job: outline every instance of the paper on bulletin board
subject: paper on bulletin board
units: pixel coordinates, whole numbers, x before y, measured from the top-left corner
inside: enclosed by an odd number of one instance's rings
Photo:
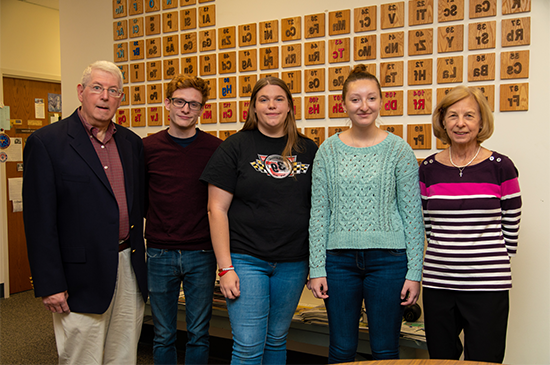
[[[35,98],[35,118],[38,119],[44,119],[45,117],[45,106],[44,99],[40,98]]]
[[[3,150],[8,156],[7,162],[15,162],[22,161],[23,157],[22,138],[10,138],[11,140],[10,146]]]
[[[5,130],[9,130],[11,129],[10,120],[10,107],[8,106],[4,106],[0,105],[0,128]]]
[[[12,201],[22,201],[22,188],[23,178],[21,177],[17,177],[15,178],[8,178],[8,188],[9,200]]]

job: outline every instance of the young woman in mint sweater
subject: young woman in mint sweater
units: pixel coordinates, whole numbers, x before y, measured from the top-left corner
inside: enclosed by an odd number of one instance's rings
[[[310,240],[310,278],[308,285],[315,297],[324,299],[328,315],[330,334],[329,363],[354,362],[358,340],[358,325],[362,301],[364,301],[368,320],[372,353],[374,360],[399,358],[399,336],[404,305],[415,304],[419,294],[424,243],[424,232],[418,176],[418,165],[412,149],[403,139],[379,129],[375,122],[382,106],[381,89],[376,77],[367,72],[365,65],[356,65],[343,86],[344,108],[351,121],[351,128],[326,140],[317,153],[313,167],[312,204],[309,230]]]

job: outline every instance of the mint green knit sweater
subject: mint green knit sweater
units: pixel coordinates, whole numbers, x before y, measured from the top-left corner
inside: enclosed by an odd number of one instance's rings
[[[310,250],[310,278],[326,276],[325,266],[326,250],[335,249],[406,249],[408,261],[407,279],[420,282],[424,244],[424,229],[419,186],[418,165],[411,147],[401,138],[390,133],[383,141],[375,146],[362,148],[351,147],[343,143],[337,135],[332,136],[322,144],[316,155],[312,172],[312,204],[309,230]]]

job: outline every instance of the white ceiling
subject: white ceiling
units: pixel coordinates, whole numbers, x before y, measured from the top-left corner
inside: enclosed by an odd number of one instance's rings
[[[48,8],[53,9],[59,10],[59,0],[18,0],[26,3],[44,7]]]

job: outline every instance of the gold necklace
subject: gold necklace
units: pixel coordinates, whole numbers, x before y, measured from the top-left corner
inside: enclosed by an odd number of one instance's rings
[[[465,165],[461,166],[460,167],[455,164],[452,159],[452,153],[451,146],[449,146],[449,153],[450,163],[455,167],[459,169],[459,175],[461,178],[463,174],[463,170],[468,166],[475,160],[479,153],[481,148],[481,146],[479,146],[476,153],[472,159]]]

